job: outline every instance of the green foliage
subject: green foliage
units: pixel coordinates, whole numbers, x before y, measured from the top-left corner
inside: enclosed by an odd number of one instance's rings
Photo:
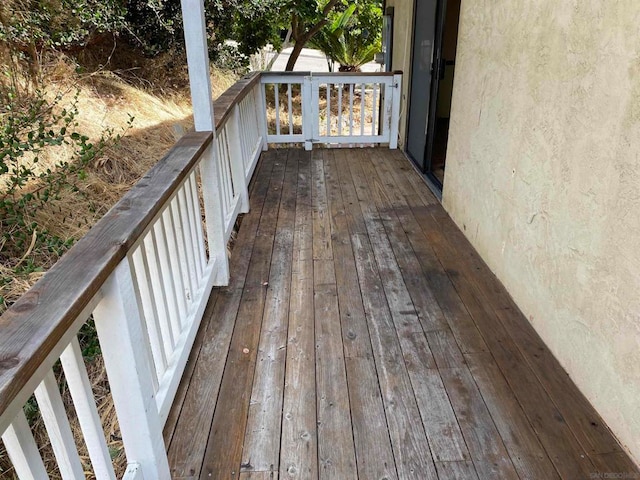
[[[13,268],[13,274],[23,276],[38,271],[41,267],[28,254],[37,252],[56,258],[72,245],[72,240],[59,238],[37,224],[36,215],[38,210],[57,201],[64,190],[80,192],[79,185],[86,177],[85,167],[110,143],[121,138],[108,129],[95,143],[77,130],[77,93],[68,106],[62,107],[63,98],[61,94],[50,99],[45,91],[37,89],[27,95],[22,94],[10,85],[1,87],[2,106],[0,110],[0,260],[6,264],[11,259],[22,258]],[[71,149],[73,155],[71,160],[52,161],[62,149]],[[3,278],[0,283],[7,284],[12,280]],[[50,160],[42,167],[44,155]]]
[[[0,41],[7,42],[24,50],[50,48],[67,48],[85,43],[93,33],[118,32],[124,28],[125,7],[119,0],[8,0],[0,9]]]
[[[310,41],[310,45],[322,51],[327,57],[332,71],[334,63],[340,63],[340,71],[358,71],[361,66],[373,60],[375,53],[381,50],[382,22],[382,10],[379,1],[361,0],[346,5],[346,9],[340,12],[335,12],[331,17],[331,22],[325,25]]]

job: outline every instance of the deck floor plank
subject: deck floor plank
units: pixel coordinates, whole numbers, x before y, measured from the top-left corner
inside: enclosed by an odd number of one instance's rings
[[[280,435],[285,367],[289,303],[290,297],[292,256],[298,169],[298,163],[295,159],[286,164],[269,277],[267,288],[267,294],[259,346],[242,456],[241,471],[278,472],[280,449]]]
[[[584,479],[615,475],[640,476],[639,471],[510,298],[401,153],[370,148],[346,150],[275,149],[262,155],[251,191],[251,212],[244,216],[231,257],[231,284],[213,293],[165,430],[173,479],[289,479],[417,479]]]
[[[237,318],[226,362],[218,399],[208,439],[201,472],[201,478],[226,479],[239,476],[242,451],[257,354],[266,296],[266,288],[264,284],[269,279],[270,261],[273,247],[277,214],[280,201],[286,161],[286,152],[278,152],[273,169],[272,175],[255,239],[254,245],[238,311]]]
[[[313,180],[312,184],[314,237],[313,247],[314,265],[314,304],[316,339],[316,366],[319,479],[332,479],[357,478],[357,472],[349,396],[341,328],[331,233],[330,212],[327,196],[324,167],[324,156],[320,154],[313,157]]]
[[[313,294],[313,232],[311,202],[311,160],[309,154],[299,152],[298,190],[296,199],[293,253],[291,275],[291,295],[289,309],[289,323],[287,343],[280,463],[280,479],[305,479],[318,477],[317,452],[317,435],[314,301]]]

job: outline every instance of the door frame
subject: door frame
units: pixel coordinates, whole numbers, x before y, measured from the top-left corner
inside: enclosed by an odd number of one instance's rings
[[[405,152],[407,156],[417,168],[427,181],[430,188],[441,199],[443,184],[429,169],[433,148],[437,108],[438,94],[440,79],[440,71],[442,67],[442,51],[444,31],[446,19],[447,0],[437,0],[436,11],[436,20],[432,64],[432,72],[435,65],[436,75],[432,74],[430,89],[429,107],[427,117],[425,150],[420,162],[408,152],[410,111],[412,107],[411,95],[413,76],[413,62],[415,51],[415,33],[417,18],[417,0],[413,0],[413,7],[409,70],[408,95],[405,135]]]

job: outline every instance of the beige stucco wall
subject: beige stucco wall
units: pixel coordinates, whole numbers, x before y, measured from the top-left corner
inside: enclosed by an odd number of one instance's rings
[[[400,70],[404,72],[402,90],[401,113],[399,131],[399,144],[400,148],[404,148],[406,134],[407,106],[409,87],[408,75],[410,71],[411,63],[411,50],[414,24],[413,20],[414,0],[386,0],[386,6],[394,8],[393,48],[392,65],[392,70]]]
[[[640,459],[640,0],[463,0],[443,203],[575,381],[638,462]]]

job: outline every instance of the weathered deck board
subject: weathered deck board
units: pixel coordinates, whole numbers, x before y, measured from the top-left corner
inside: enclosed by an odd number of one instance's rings
[[[215,291],[165,431],[173,478],[180,479],[429,479],[586,479],[608,474],[640,475],[596,413],[579,392],[506,293],[401,154],[382,149],[348,150],[276,150],[263,155],[251,195],[252,211],[244,217],[233,252],[231,286]]]

